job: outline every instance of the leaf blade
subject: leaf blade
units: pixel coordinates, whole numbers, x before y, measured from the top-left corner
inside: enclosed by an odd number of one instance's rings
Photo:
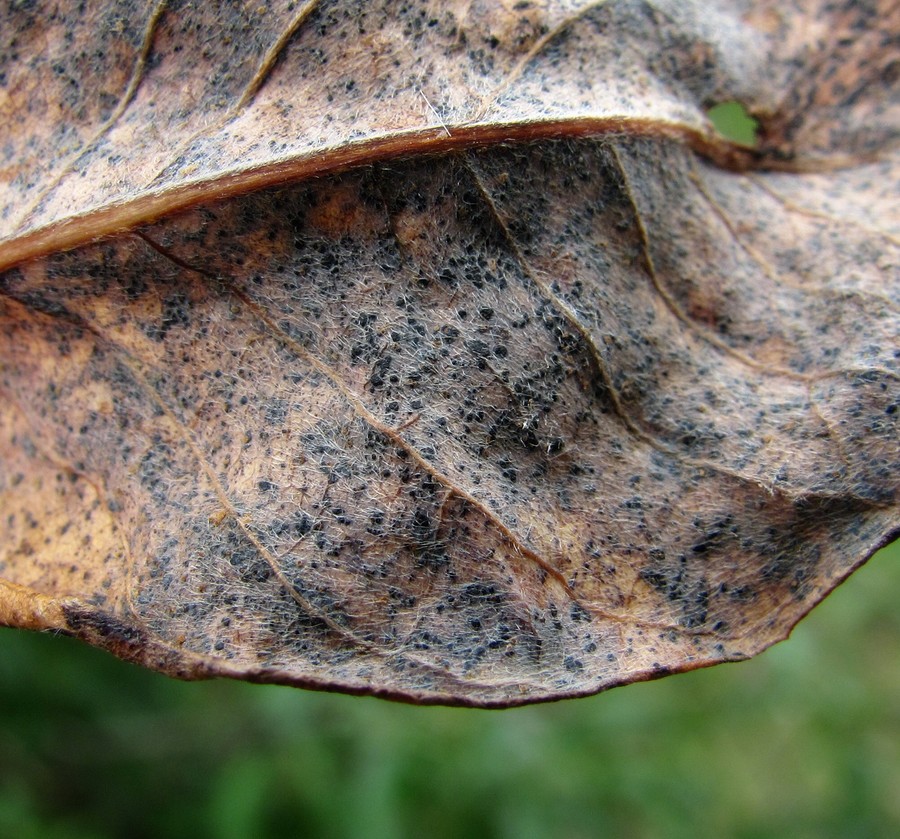
[[[178,676],[228,675],[436,702],[497,706],[586,694],[625,682],[751,655],[782,638],[805,612],[896,531],[897,276],[895,239],[859,226],[843,231],[817,196],[811,213],[781,193],[788,175],[721,171],[696,156],[697,129],[663,120],[608,119],[622,136],[580,136],[578,99],[566,120],[492,121],[495,142],[474,149],[461,117],[411,143],[401,131],[390,140],[407,153],[440,147],[443,154],[374,161],[371,137],[360,142],[369,165],[242,196],[223,186],[224,198],[94,245],[26,261],[2,275],[2,388],[7,400],[4,491],[15,525],[0,567],[6,578],[67,602],[61,628]],[[593,46],[627,24],[633,41],[650,28],[691,45],[682,69],[708,54],[696,13],[591,3],[517,45],[501,101],[513,112],[531,101],[527,86],[567,78]],[[130,227],[148,219],[143,188],[109,217]],[[62,520],[85,547],[74,564],[60,555]],[[791,175],[788,190],[813,196],[822,176]],[[337,148],[316,152],[322,170],[346,165]],[[257,108],[289,59],[246,101]],[[236,183],[247,160],[225,156],[228,179]],[[324,11],[300,11],[299,37]],[[797,239],[825,268],[797,257]],[[45,538],[21,551],[28,528]],[[701,102],[687,99],[685,113],[702,116]]]

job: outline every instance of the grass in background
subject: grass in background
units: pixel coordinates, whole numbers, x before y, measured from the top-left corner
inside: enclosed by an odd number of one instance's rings
[[[750,116],[745,107],[737,101],[719,103],[708,110],[707,115],[714,127],[725,139],[750,147],[755,147],[758,142],[759,122]]]
[[[226,682],[183,684],[123,663],[71,640],[8,630],[0,630],[0,836],[21,839],[79,839],[113,837],[367,837],[488,837],[574,839],[581,837],[781,837],[895,837],[900,835],[900,734],[900,547],[899,542],[872,560],[801,623],[791,639],[753,660],[621,688],[596,697],[501,712],[412,707],[375,700]]]

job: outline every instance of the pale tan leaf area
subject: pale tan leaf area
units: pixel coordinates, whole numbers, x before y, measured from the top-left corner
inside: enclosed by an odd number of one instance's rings
[[[895,1],[608,0],[209,3],[36,1],[3,3],[0,28],[0,623],[72,634],[180,678],[224,676],[438,703],[503,706],[596,692],[615,685],[752,655],[784,637],[801,617],[898,530],[900,359],[899,193],[900,7]],[[714,104],[737,100],[760,122],[757,147],[740,146],[717,133],[705,114]]]

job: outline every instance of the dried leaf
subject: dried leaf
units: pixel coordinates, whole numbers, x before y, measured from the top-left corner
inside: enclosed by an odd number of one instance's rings
[[[501,706],[597,692],[609,686],[752,655],[785,636],[800,617],[898,530],[898,46],[900,11],[894,2],[615,2],[468,0],[445,3],[310,2],[295,4],[90,3],[81,13],[38,2],[7,4],[0,14],[0,172],[0,505],[0,623],[70,633],[181,678],[228,676],[433,702]],[[704,114],[713,104],[740,101],[761,123],[756,150],[719,137]]]

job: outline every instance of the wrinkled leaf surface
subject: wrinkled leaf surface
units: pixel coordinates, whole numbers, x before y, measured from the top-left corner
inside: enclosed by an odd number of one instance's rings
[[[142,4],[120,1],[73,10],[47,2],[6,4],[0,21],[0,622],[68,632],[170,674],[192,679],[220,675],[444,703],[508,705],[566,696],[754,654],[772,643],[898,529],[898,235],[898,5],[893,2],[484,1]],[[758,148],[739,147],[718,135],[704,115],[713,104],[740,100],[761,124]]]

